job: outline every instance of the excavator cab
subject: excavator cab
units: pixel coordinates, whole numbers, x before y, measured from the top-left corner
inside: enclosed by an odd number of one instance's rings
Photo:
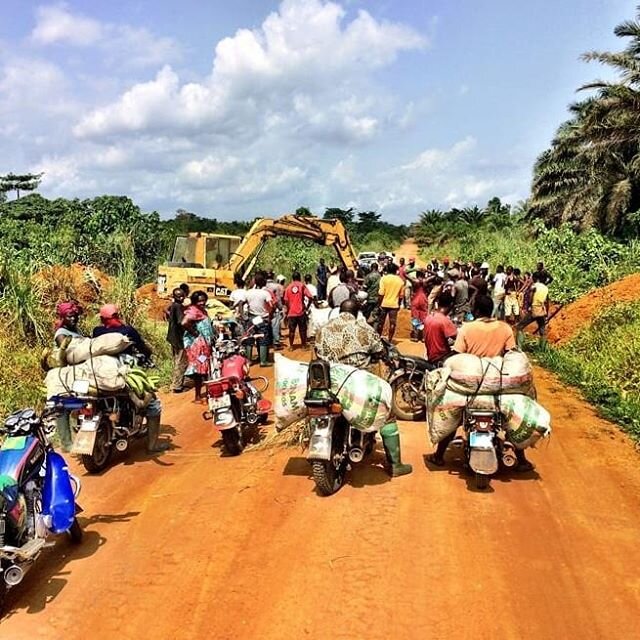
[[[172,290],[182,283],[187,283],[192,290],[199,288],[205,291],[210,297],[227,298],[233,286],[233,279],[229,275],[229,265],[242,240],[240,236],[200,233],[192,233],[176,237],[171,260],[158,268],[157,292],[160,297],[167,297],[171,295]]]

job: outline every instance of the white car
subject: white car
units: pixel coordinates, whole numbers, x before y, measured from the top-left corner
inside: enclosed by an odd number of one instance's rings
[[[368,267],[377,261],[378,255],[374,252],[360,252],[357,257],[357,262],[360,267]]]

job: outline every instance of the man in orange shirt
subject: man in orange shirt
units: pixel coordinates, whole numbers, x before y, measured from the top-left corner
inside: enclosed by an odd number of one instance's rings
[[[474,315],[477,319],[471,322],[463,324],[458,333],[453,349],[456,353],[468,353],[483,357],[489,357],[502,356],[508,351],[515,348],[516,344],[511,327],[505,322],[492,318],[493,302],[488,295],[478,295],[474,303]]]
[[[387,265],[387,273],[380,279],[378,295],[378,304],[380,308],[380,314],[377,328],[378,334],[382,336],[386,317],[389,316],[389,341],[392,341],[395,333],[397,321],[397,317],[401,299],[404,293],[404,288],[405,284],[401,277],[397,275],[398,266],[392,262]]]
[[[483,357],[503,356],[508,351],[516,348],[516,344],[511,327],[505,322],[493,318],[493,301],[488,295],[478,295],[474,301],[473,314],[477,319],[471,322],[463,324],[459,331],[452,351],[459,353],[468,353]],[[445,451],[455,436],[455,430],[451,435],[444,438],[437,446],[435,453],[428,455],[426,460],[437,466],[443,466]],[[526,458],[523,450],[516,449],[518,464],[516,470],[522,472],[531,471],[534,467]]]

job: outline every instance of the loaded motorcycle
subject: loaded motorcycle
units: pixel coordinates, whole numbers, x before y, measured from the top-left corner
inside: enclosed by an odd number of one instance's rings
[[[309,435],[309,450],[307,458],[311,462],[313,478],[319,493],[325,497],[338,491],[344,483],[347,471],[351,469],[351,464],[360,462],[375,449],[375,433],[364,432],[351,426],[342,413],[342,407],[338,399],[331,391],[330,364],[324,360],[316,359],[309,364],[306,395],[304,401],[307,411],[307,431]]]
[[[54,396],[46,403],[46,407],[59,416],[64,413],[78,418],[71,452],[80,456],[81,461],[86,470],[92,474],[99,473],[107,467],[114,451],[125,452],[133,440],[147,436],[147,428],[144,420],[146,407],[153,398],[151,392],[144,393],[142,399],[128,388],[118,391],[98,392],[94,389],[89,394],[89,382],[84,380],[75,380],[69,394]],[[133,359],[132,364],[151,366],[142,356],[126,356]]]
[[[80,481],[70,474],[64,458],[53,450],[48,438],[55,429],[55,414],[47,410],[40,416],[31,408],[12,413],[5,421],[2,430],[5,438],[0,449],[0,605],[8,589],[19,584],[28,570],[33,566],[44,548],[56,544],[48,539],[49,534],[67,534],[73,543],[80,543],[82,539],[82,530],[75,515],[81,510],[75,503],[80,490]]]
[[[484,490],[489,488],[491,478],[500,468],[511,469],[515,468],[518,463],[517,453],[514,445],[503,437],[500,433],[503,429],[503,417],[498,408],[492,411],[465,408],[463,415],[463,436],[456,437],[452,442],[453,446],[462,446],[466,464],[475,475],[475,485],[477,489]]]
[[[254,327],[238,338],[224,336],[214,344],[211,359],[211,379],[205,382],[208,410],[203,413],[204,420],[213,420],[215,427],[219,430],[228,455],[235,456],[240,454],[258,423],[265,424],[272,404],[261,396],[268,387],[268,380],[264,376],[250,377],[250,363],[244,351],[245,346],[258,337]]]
[[[416,356],[411,356],[400,353],[396,347],[387,340],[382,339],[385,349],[382,359],[388,368],[387,378],[393,392],[392,401],[392,407],[395,415],[402,420],[415,421],[424,420],[426,415],[424,385],[425,377],[428,372],[437,367],[424,358]]]

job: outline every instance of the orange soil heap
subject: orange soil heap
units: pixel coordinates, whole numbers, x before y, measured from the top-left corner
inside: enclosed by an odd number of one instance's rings
[[[591,322],[592,318],[600,311],[618,302],[629,302],[640,298],[640,272],[626,277],[605,287],[591,291],[572,303],[563,308],[551,321],[548,328],[548,341],[554,344],[560,344],[569,340],[582,328]]]
[[[157,294],[156,283],[148,283],[136,289],[136,296],[139,301],[146,301],[148,304],[148,313],[150,318],[154,320],[164,320],[164,311],[169,304],[168,300],[159,298]]]
[[[44,302],[52,307],[61,301],[75,299],[84,307],[97,303],[101,298],[103,292],[110,285],[110,277],[96,268],[75,263],[69,266],[57,265],[44,268],[34,275],[34,280],[42,290]]]

